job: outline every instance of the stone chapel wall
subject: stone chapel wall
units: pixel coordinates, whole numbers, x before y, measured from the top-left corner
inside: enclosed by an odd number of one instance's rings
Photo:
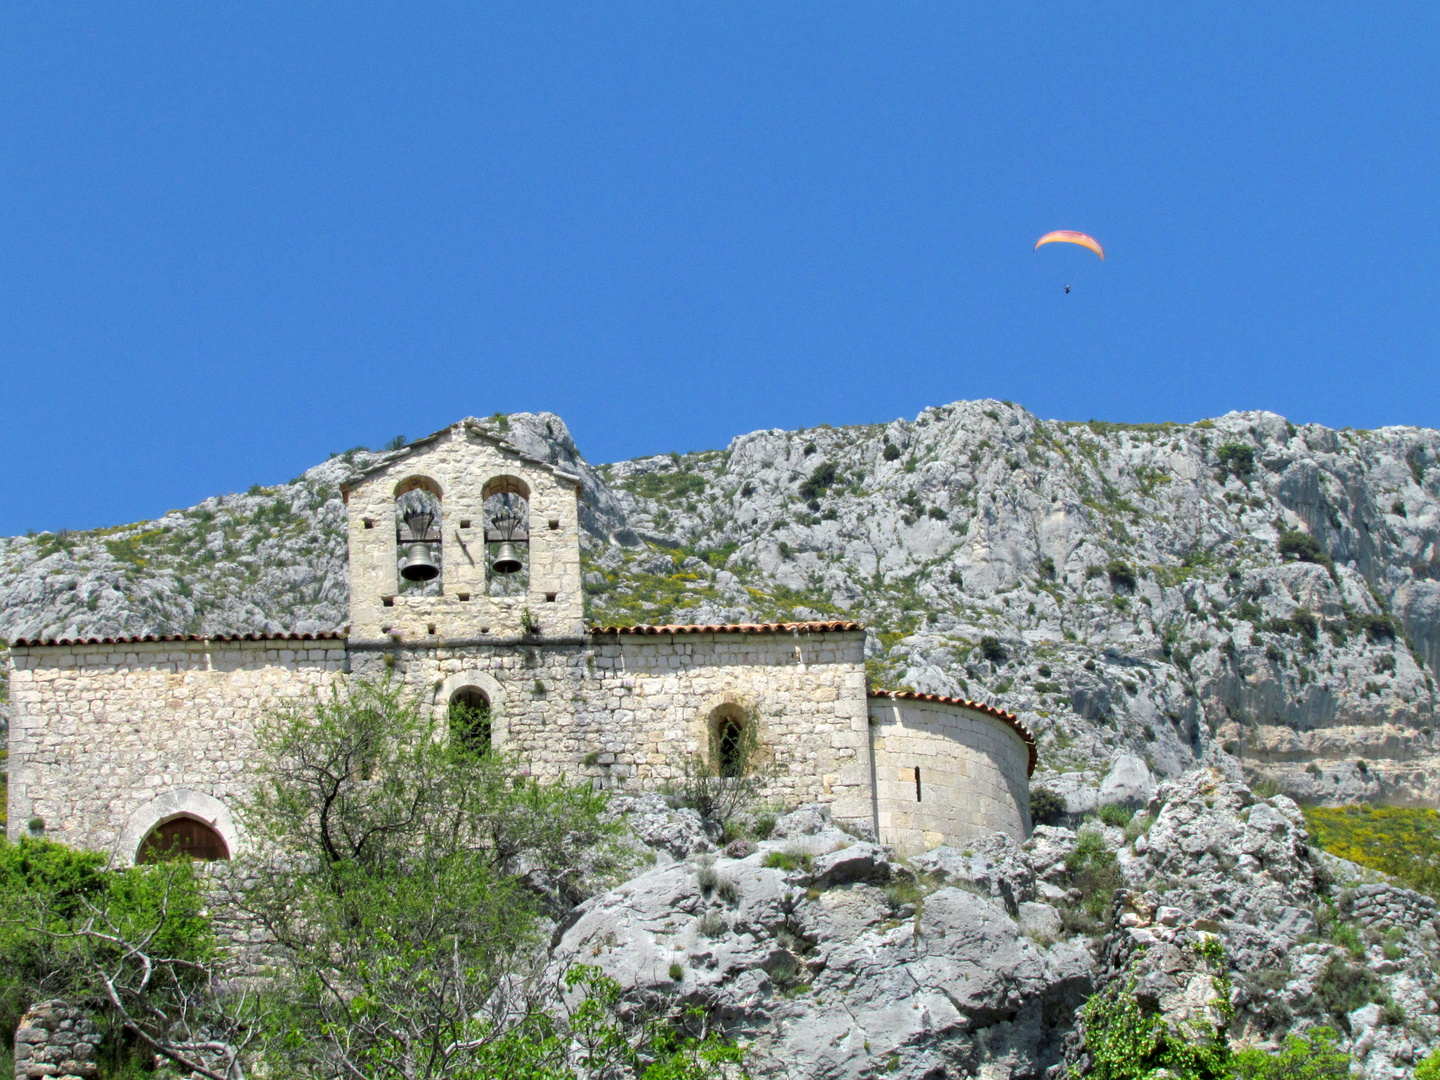
[[[870,700],[870,734],[874,758],[876,824],[882,839],[907,856],[944,844],[955,845],[998,829],[1023,842],[1029,835],[1029,746],[1013,727],[996,718],[958,704],[875,697]],[[917,793],[916,770],[920,781]]]
[[[537,776],[593,777],[601,786],[614,790],[654,788],[681,778],[686,755],[709,749],[710,725],[721,708],[758,724],[759,762],[775,766],[766,798],[785,804],[812,801],[833,802],[835,816],[871,821],[862,631],[844,632],[598,634],[582,640],[480,646],[368,649],[354,653],[354,671],[376,677],[391,669],[428,697],[442,720],[454,693],[467,685],[481,690],[491,702],[494,745],[520,754]]]
[[[202,818],[219,831],[233,851],[242,840],[228,816],[255,760],[255,728],[264,711],[281,702],[300,699],[343,678],[345,652],[342,640],[297,641],[272,639],[255,641],[186,641],[54,646],[12,646],[11,695],[15,710],[10,735],[9,834],[23,835],[31,818],[42,818],[46,837],[72,846],[113,852],[120,861],[130,861],[149,826],[182,813]]]

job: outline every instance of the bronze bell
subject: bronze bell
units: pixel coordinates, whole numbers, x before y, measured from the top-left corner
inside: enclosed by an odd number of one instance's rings
[[[406,562],[401,571],[401,576],[409,581],[430,581],[439,575],[439,568],[431,559],[429,544],[424,542],[413,542],[409,546]]]
[[[523,567],[516,544],[506,540],[499,545],[496,558],[492,564],[493,571],[498,574],[507,575],[520,571]]]

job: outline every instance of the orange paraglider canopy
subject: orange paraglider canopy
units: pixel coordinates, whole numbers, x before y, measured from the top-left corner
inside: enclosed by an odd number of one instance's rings
[[[1098,241],[1088,235],[1076,231],[1066,230],[1058,230],[1046,234],[1037,241],[1033,250],[1037,250],[1041,246],[1049,243],[1058,242],[1072,243],[1088,248],[1097,254],[1104,261],[1105,253]]]

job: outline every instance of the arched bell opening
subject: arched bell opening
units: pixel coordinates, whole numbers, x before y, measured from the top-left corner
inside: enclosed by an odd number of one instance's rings
[[[711,715],[710,722],[711,764],[719,776],[731,778],[744,775],[750,767],[756,742],[755,733],[743,710],[734,705],[719,706]]]
[[[482,757],[489,754],[493,746],[492,710],[489,698],[478,688],[471,686],[458,688],[451,696],[448,707],[449,728],[452,745],[475,757]]]
[[[222,861],[230,859],[229,848],[221,834],[204,822],[186,814],[161,823],[152,828],[142,841],[136,856],[136,863],[146,864],[184,858],[200,861]]]
[[[425,477],[411,477],[396,487],[397,564],[398,590],[405,594],[432,596],[440,595],[443,590],[443,576],[441,496],[439,486]]]
[[[485,528],[488,595],[498,597],[528,595],[530,562],[529,487],[517,477],[503,476],[493,478],[484,485],[482,492]]]

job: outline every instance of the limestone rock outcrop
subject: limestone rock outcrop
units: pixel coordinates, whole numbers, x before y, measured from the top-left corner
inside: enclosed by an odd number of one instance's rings
[[[967,877],[932,891],[918,889],[913,872],[877,846],[831,827],[824,807],[807,807],[776,824],[777,839],[761,842],[741,858],[705,855],[655,868],[583,904],[556,936],[555,962],[598,964],[636,1000],[677,998],[707,1007],[748,1050],[747,1066],[755,1076],[815,1080],[886,1075],[908,1080],[941,1075],[1036,1076],[1058,1061],[1076,1009],[1090,991],[1093,959],[1080,942],[1040,943],[1025,933],[1000,900],[977,895]]]

